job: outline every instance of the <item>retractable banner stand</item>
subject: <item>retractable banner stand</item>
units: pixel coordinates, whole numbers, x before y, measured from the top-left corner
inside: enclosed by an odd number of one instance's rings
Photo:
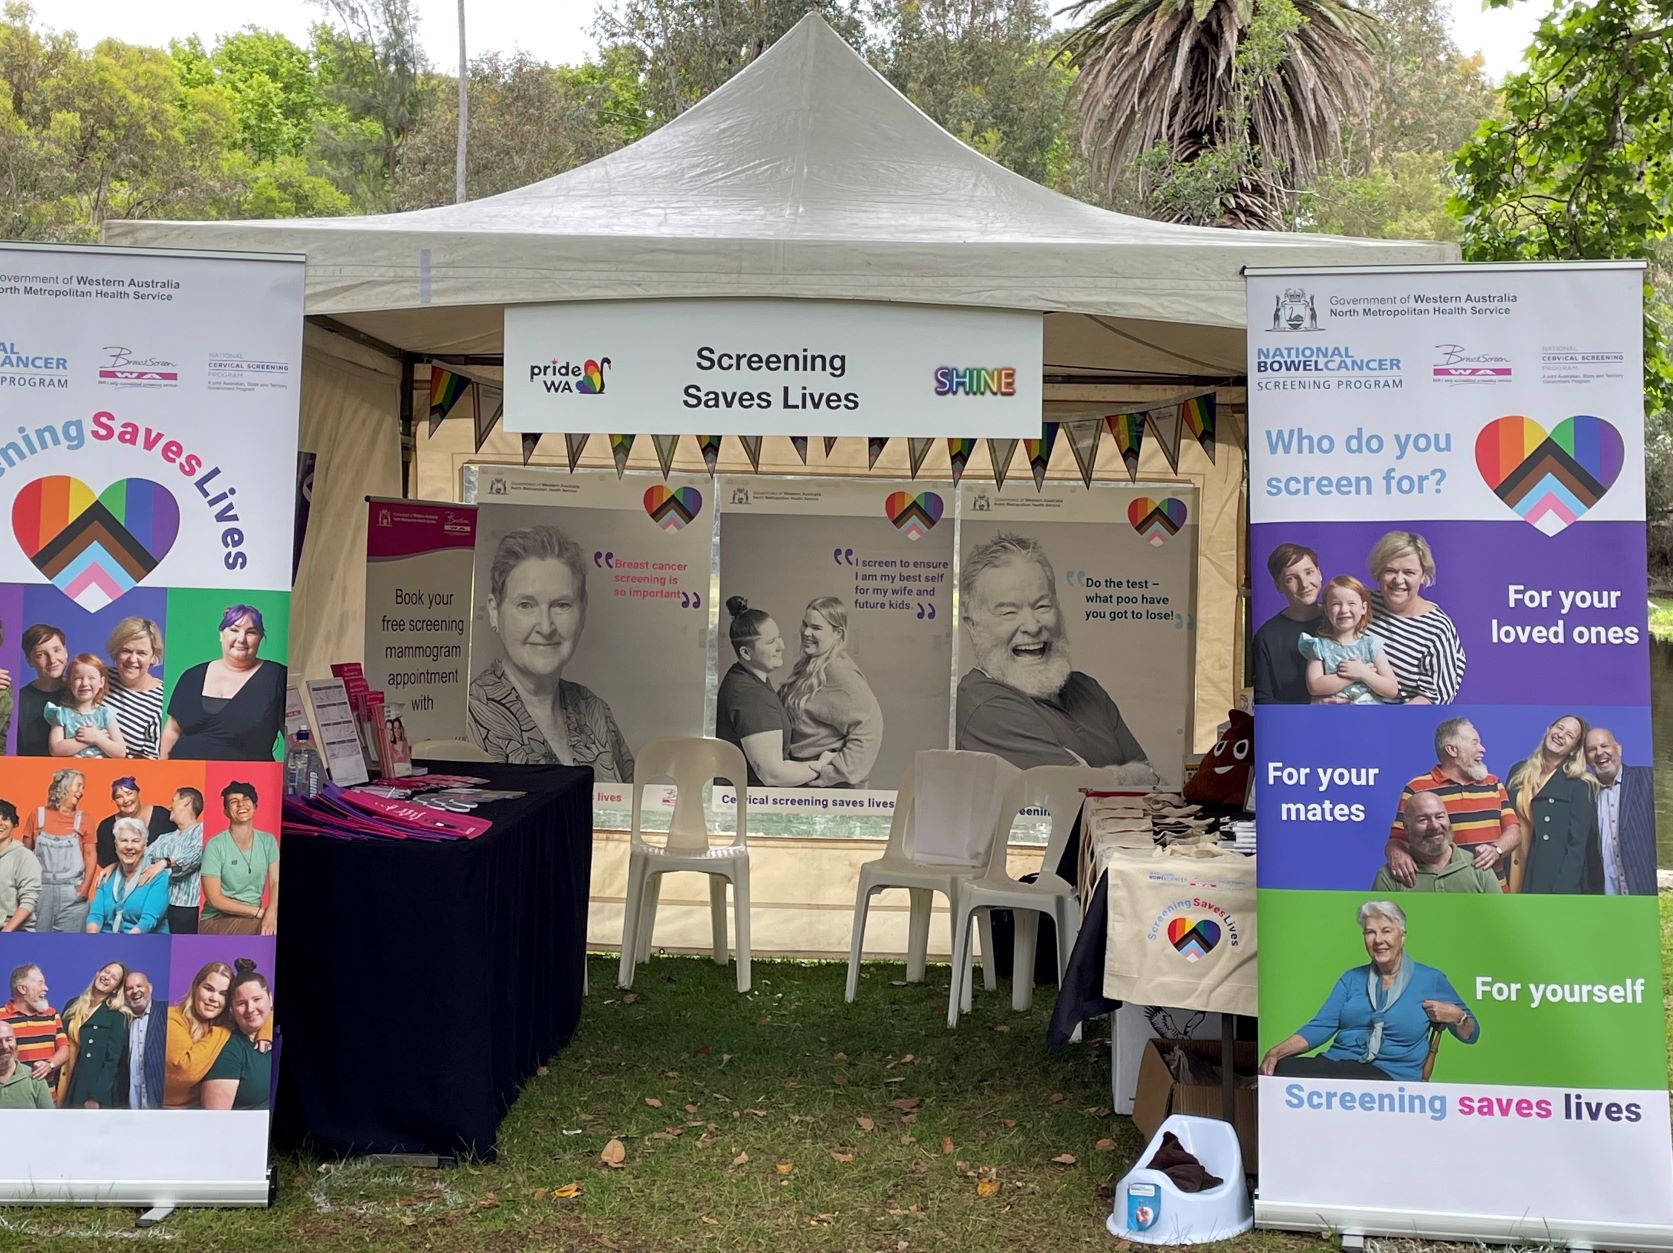
[[[279,901],[281,770],[275,759],[284,713],[293,551],[303,284],[301,257],[11,245],[0,249],[0,510],[10,529],[0,543],[0,665],[12,678],[0,706],[8,757],[0,781],[0,969],[7,977],[0,1020],[0,1200],[128,1204],[264,1204],[268,1196],[267,1145],[275,1034],[274,934]]]
[[[1673,1249],[1673,1186],[1655,872],[1646,609],[1640,264],[1249,272],[1251,555],[1255,574],[1256,784],[1260,831],[1260,1222],[1355,1233]]]

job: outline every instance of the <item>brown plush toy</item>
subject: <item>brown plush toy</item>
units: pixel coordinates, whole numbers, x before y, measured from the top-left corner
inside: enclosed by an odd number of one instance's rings
[[[1249,713],[1239,709],[1229,710],[1228,723],[1213,748],[1184,786],[1183,795],[1187,801],[1202,804],[1241,807],[1244,803],[1252,770],[1254,721]]]

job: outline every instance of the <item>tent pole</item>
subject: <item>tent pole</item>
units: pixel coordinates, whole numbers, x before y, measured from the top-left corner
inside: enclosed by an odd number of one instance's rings
[[[399,433],[402,463],[402,497],[411,499],[411,478],[414,456],[414,407],[413,400],[414,378],[414,362],[410,356],[403,356],[401,362],[401,378],[399,392]]]

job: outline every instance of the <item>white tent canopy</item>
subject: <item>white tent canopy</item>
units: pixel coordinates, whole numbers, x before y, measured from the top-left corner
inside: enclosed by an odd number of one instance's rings
[[[111,244],[304,252],[308,255],[307,312],[331,317],[410,352],[498,354],[506,304],[592,299],[752,296],[930,303],[1098,315],[1102,326],[1080,318],[1048,318],[1047,374],[1234,376],[1242,374],[1243,266],[1415,263],[1457,259],[1452,245],[1184,227],[1116,214],[1061,196],[999,166],[946,133],[869,67],[821,18],[811,12],[767,52],[704,100],[648,137],[586,166],[499,196],[426,210],[366,217],[227,222],[115,222],[105,230]]]

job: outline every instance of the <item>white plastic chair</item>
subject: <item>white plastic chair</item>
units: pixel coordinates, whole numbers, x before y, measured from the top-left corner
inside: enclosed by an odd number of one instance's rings
[[[883,856],[860,866],[853,921],[845,1000],[850,1004],[856,999],[862,950],[871,894],[889,888],[905,888],[909,894],[909,927],[906,979],[910,984],[924,981],[933,898],[935,891],[948,897],[950,914],[956,914],[959,885],[975,875],[981,867],[918,862],[914,857],[914,766],[907,766],[899,786],[888,839]],[[993,969],[991,924],[985,915],[980,929],[985,986],[990,990],[997,988],[997,977]],[[961,986],[955,976],[950,997]],[[962,984],[969,996],[969,980]]]
[[[970,943],[970,916],[980,910],[985,921],[994,907],[1012,909],[1015,920],[1012,1003],[1014,1010],[1027,1010],[1032,1003],[1034,961],[1040,913],[1050,914],[1055,924],[1060,982],[1081,923],[1075,887],[1054,873],[1078,818],[1083,800],[1081,789],[1107,787],[1108,773],[1088,767],[1038,766],[1026,770],[1011,784],[997,819],[984,871],[961,885],[954,916],[954,969],[956,981],[967,964],[959,959]],[[1011,878],[1006,861],[1010,830],[1019,812],[1026,808],[1043,808],[1051,815],[1051,830],[1038,878],[1032,885]],[[961,1008],[969,1010],[969,997],[962,993],[949,999],[948,1026],[955,1026]]]
[[[713,738],[663,737],[650,741],[636,756],[631,792],[630,855],[618,986],[631,988],[636,964],[648,959],[662,875],[675,871],[695,871],[709,876],[714,961],[724,966],[728,959],[725,901],[727,880],[732,883],[735,911],[738,993],[748,992],[751,986],[749,867],[747,843],[747,765],[737,746]],[[703,805],[703,785],[722,778],[735,790],[735,835],[729,844],[711,845]],[[665,844],[647,844],[641,828],[644,788],[648,783],[670,781],[676,786],[675,804]]]
[[[489,762],[494,758],[479,746],[462,739],[432,739],[418,742],[412,746],[412,756],[416,759],[428,759],[479,762]]]

